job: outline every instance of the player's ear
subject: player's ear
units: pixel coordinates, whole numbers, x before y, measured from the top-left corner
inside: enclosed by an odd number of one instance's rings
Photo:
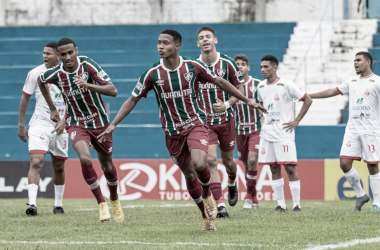
[[[214,39],[214,43],[217,44],[218,42],[218,40],[216,36]]]
[[[248,64],[247,68],[249,72],[250,70],[250,66]]]
[[[198,40],[197,42],[197,47],[200,47]]]

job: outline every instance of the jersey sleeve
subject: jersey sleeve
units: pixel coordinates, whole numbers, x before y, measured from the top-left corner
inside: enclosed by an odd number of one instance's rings
[[[54,76],[56,72],[54,69],[54,68],[50,69],[49,69],[43,73],[40,74],[39,77],[42,83],[47,84],[54,84]]]
[[[138,98],[144,97],[145,98],[146,98],[148,93],[153,87],[153,80],[151,72],[148,69],[144,74],[140,76],[139,80],[136,85],[132,92],[132,95]]]
[[[228,65],[228,70],[229,74],[228,78],[230,83],[235,86],[242,84],[244,81],[243,77],[236,63],[237,62],[231,61]]]
[[[107,82],[111,80],[107,73],[93,60],[89,58],[87,59],[86,60],[87,70],[89,74],[95,81],[101,85],[103,85]]]
[[[349,85],[350,79],[348,79],[345,81],[337,87],[338,92],[342,95],[350,93],[349,92]]]
[[[257,97],[256,95],[256,97],[258,102],[263,103],[263,98],[262,100],[261,93],[259,85],[258,88],[256,92]]]
[[[207,82],[214,82],[217,77],[214,73],[201,62],[197,60],[193,60],[192,63],[194,67],[196,75],[197,78],[202,81]]]
[[[289,93],[291,97],[296,99],[300,101],[303,100],[306,95],[306,93],[300,89],[292,82],[288,82],[286,85],[288,89]]]
[[[36,88],[37,84],[37,78],[33,71],[29,71],[29,72],[26,79],[23,89],[23,93],[29,96],[32,96]]]

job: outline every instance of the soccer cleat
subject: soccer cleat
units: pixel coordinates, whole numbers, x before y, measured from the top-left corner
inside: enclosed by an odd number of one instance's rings
[[[380,211],[380,207],[379,207],[376,205],[372,205],[371,211],[374,212],[379,212]]]
[[[62,206],[54,206],[53,209],[54,214],[65,214]]]
[[[229,215],[226,209],[227,208],[223,206],[219,206],[218,209],[217,213],[216,218],[224,218],[229,217]]]
[[[237,184],[236,181],[234,186],[228,186],[228,201],[230,206],[235,206],[238,200],[238,195],[239,197],[237,186]]]
[[[293,209],[294,212],[300,212],[301,210],[302,209],[298,206],[300,205],[296,205]]]
[[[259,209],[260,207],[260,205],[258,201],[256,196],[253,196],[251,202],[252,200],[252,207],[255,209]]]
[[[26,211],[26,214],[29,216],[36,216],[37,214],[37,207],[34,205],[27,204],[29,203],[26,204],[29,205],[29,206]]]
[[[357,198],[356,199],[356,203],[354,208],[353,211],[361,211],[362,206],[370,200],[369,196],[366,193],[364,196]]]
[[[124,221],[124,215],[119,199],[112,201],[111,199],[110,203],[111,201],[111,206],[113,213],[113,218],[115,222],[120,223]]]
[[[253,208],[252,203],[253,202],[249,199],[246,199],[244,200],[243,209],[252,209]]]
[[[210,196],[209,196],[206,198],[202,198],[202,199],[204,203],[205,214],[208,219],[210,220],[214,220],[216,218],[217,212],[217,207],[214,199],[211,192],[210,191]]]
[[[216,226],[215,228],[214,221],[212,220],[210,220],[206,218],[204,218],[204,229],[202,230],[207,231],[217,231]]]
[[[273,210],[276,212],[287,212],[287,211],[286,207],[285,209],[280,206],[278,206]]]
[[[99,218],[101,222],[105,221],[109,221],[110,220],[110,216],[109,209],[107,202],[102,202],[98,204],[99,208]]]

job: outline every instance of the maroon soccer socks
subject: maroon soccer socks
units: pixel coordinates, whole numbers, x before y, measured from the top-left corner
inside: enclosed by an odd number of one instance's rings
[[[117,200],[118,198],[117,188],[118,188],[117,172],[115,166],[113,166],[111,171],[109,172],[104,172],[105,177],[107,180],[108,185],[110,192],[110,200]]]
[[[207,198],[210,194],[210,187],[209,187],[211,179],[211,175],[208,167],[206,164],[206,167],[201,171],[197,172],[197,176],[199,181],[203,188],[202,196],[203,198]]]
[[[101,192],[100,186],[96,172],[92,165],[82,165],[82,173],[84,178],[90,189],[94,195],[98,203],[105,202],[105,200]]]
[[[253,203],[257,204],[256,191],[256,185],[257,171],[252,171],[248,170],[246,177],[247,188],[247,192],[246,195],[244,199],[248,199],[252,200]]]
[[[203,218],[207,218],[206,217],[204,210],[205,210],[204,205],[202,198],[202,187],[198,180],[196,179],[192,182],[186,182],[188,191],[190,195],[194,201],[197,205],[201,212]]]

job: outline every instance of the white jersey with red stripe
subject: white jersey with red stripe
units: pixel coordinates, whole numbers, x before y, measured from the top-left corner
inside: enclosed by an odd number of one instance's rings
[[[41,73],[44,73],[47,69],[44,64],[43,64],[29,71],[26,81],[23,88],[23,93],[29,96],[32,96],[34,92],[36,99],[36,103],[35,110],[31,119],[29,125],[36,120],[45,120],[55,124],[50,118],[50,110],[48,105],[38,85],[37,79]],[[55,106],[59,113],[61,120],[66,112],[66,105],[63,98],[60,90],[54,84],[49,84],[49,90],[51,98]]]
[[[302,100],[307,95],[302,91],[292,82],[283,78],[279,78],[275,81],[269,84],[266,79],[258,85],[257,93],[258,93],[257,97],[259,101],[263,103],[264,107],[268,109],[268,113],[263,115],[265,119],[262,125],[260,137],[268,141],[287,141],[295,139],[294,129],[292,132],[286,132],[283,124],[288,123],[294,120],[293,109],[294,111],[294,99]]]
[[[366,77],[354,76],[349,78],[343,83],[336,88],[342,94],[349,94],[349,119],[346,128],[346,132],[371,135],[380,135],[379,127],[380,127],[380,89],[380,77],[372,73],[372,74]]]

